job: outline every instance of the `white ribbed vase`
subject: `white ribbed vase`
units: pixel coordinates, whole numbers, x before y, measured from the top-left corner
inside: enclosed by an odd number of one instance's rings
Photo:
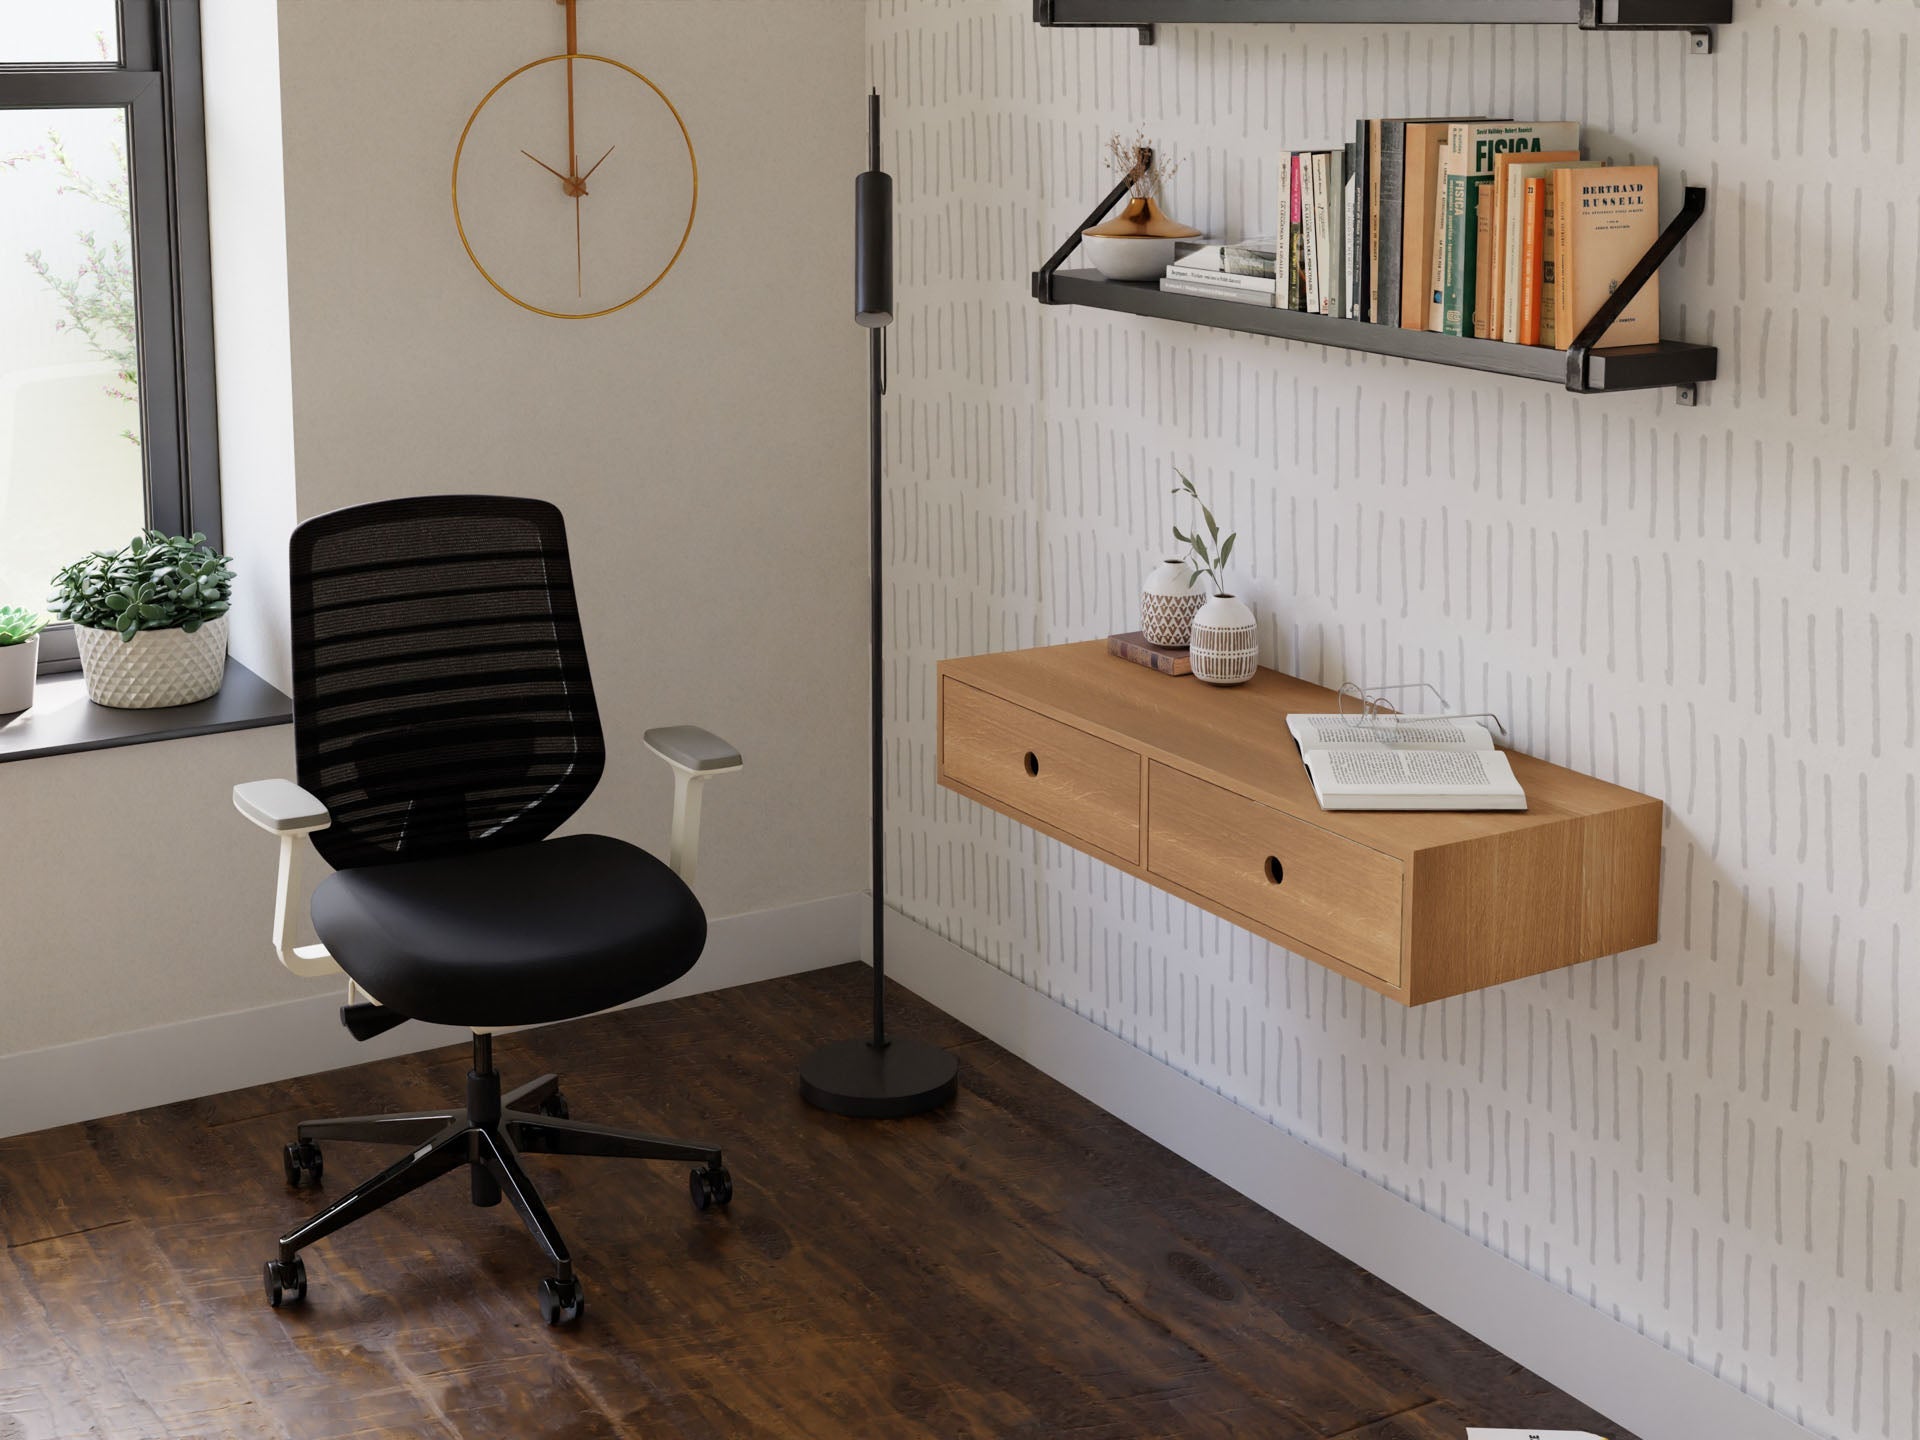
[[[1193,676],[1208,683],[1223,685],[1239,684],[1251,679],[1256,671],[1258,650],[1254,612],[1243,602],[1232,595],[1218,595],[1206,601],[1194,616],[1191,627],[1190,658]]]
[[[221,615],[190,634],[179,629],[139,630],[131,641],[123,641],[116,631],[77,625],[73,628],[90,701],[107,707],[136,709],[159,708],[198,702],[218,693],[222,683],[228,644],[229,616]]]
[[[1205,589],[1192,581],[1192,574],[1183,559],[1165,559],[1149,572],[1143,585],[1141,604],[1141,629],[1148,643],[1181,648],[1189,644],[1189,634],[1194,615],[1206,601]]]

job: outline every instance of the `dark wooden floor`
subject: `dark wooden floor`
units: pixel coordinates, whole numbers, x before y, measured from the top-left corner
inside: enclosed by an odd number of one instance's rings
[[[318,1202],[284,1187],[277,1152],[300,1115],[412,1109],[455,1101],[468,1059],[451,1049],[0,1141],[0,1440],[47,1436],[859,1437],[1158,1436],[1459,1440],[1467,1423],[1618,1431],[1600,1417],[940,1013],[897,992],[896,1022],[962,1054],[964,1094],[950,1114],[899,1123],[850,1122],[809,1110],[794,1094],[794,1064],[817,1040],[859,1033],[869,972],[855,965],[499,1039],[496,1054],[509,1085],[547,1069],[563,1072],[574,1114],[725,1144],[737,1186],[730,1214],[695,1215],[682,1166],[535,1157],[528,1163],[579,1258],[589,1309],[576,1331],[548,1331],[533,1293],[543,1265],[508,1208],[474,1210],[457,1174],[307,1252],[313,1292],[302,1310],[267,1310],[258,1276],[275,1234]],[[331,1144],[326,1190],[336,1195],[393,1157],[372,1147]]]

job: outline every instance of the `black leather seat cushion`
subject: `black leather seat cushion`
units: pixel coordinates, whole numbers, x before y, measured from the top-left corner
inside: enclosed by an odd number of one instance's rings
[[[531,844],[425,861],[344,870],[329,876],[315,891],[311,911],[315,931],[343,970],[380,1002],[416,1020],[463,1026],[503,1026],[542,1023],[585,1015],[631,1000],[673,982],[692,967],[705,945],[706,917],[693,893],[668,866],[636,846],[602,835],[574,835]]]

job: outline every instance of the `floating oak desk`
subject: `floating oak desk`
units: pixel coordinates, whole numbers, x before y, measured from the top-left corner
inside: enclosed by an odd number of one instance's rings
[[[1286,713],[1336,711],[1336,693],[1264,668],[1245,686],[1226,688],[1165,676],[1108,654],[1100,641],[943,661],[939,668],[939,782],[947,787],[1407,1004],[1419,1004],[1650,943],[1656,938],[1662,802],[1516,752],[1507,752],[1531,806],[1526,813],[1322,812],[1283,720]]]

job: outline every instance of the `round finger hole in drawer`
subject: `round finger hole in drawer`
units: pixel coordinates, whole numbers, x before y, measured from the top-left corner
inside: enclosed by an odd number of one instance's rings
[[[1270,854],[1264,861],[1264,872],[1268,880],[1275,885],[1282,883],[1284,876],[1284,868],[1279,858]]]
[[[1023,762],[1025,771],[1029,776],[1037,776],[1039,769],[1038,758],[1034,752],[1030,751],[1025,753]]]

